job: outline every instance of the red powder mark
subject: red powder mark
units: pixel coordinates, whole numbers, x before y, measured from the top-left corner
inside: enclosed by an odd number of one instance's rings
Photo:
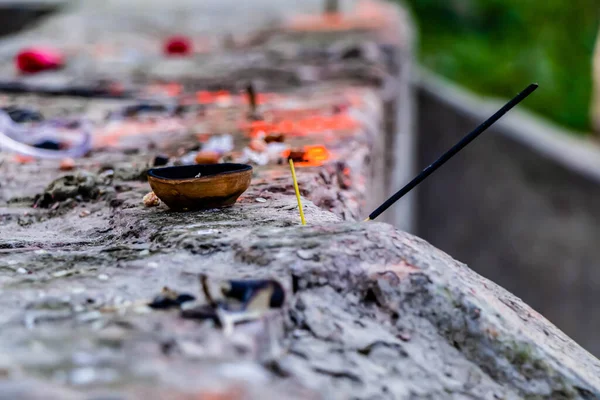
[[[212,134],[206,133],[199,133],[201,134],[197,134],[196,136],[199,142],[204,143],[208,141],[210,139],[211,135]]]
[[[125,92],[125,88],[121,83],[115,82],[111,82],[108,87],[108,91],[113,95],[120,95],[124,93]]]
[[[325,117],[321,116],[315,116],[302,119],[295,124],[296,131],[302,134],[320,133],[327,130],[336,131],[347,130],[356,128],[359,124],[349,116],[344,114],[328,116]]]
[[[183,91],[183,87],[180,83],[170,82],[172,83],[167,83],[163,85],[163,88],[166,94],[171,97],[176,97],[180,95]]]
[[[164,132],[168,133],[178,131],[184,127],[176,119],[161,119],[154,121],[124,121],[115,126],[111,126],[97,131],[94,135],[93,147],[117,147],[123,138],[140,135],[155,135],[159,132]]]
[[[165,95],[169,97],[176,97],[180,95],[183,91],[183,87],[181,84],[174,82],[168,82],[166,83],[157,83],[147,86],[149,87],[145,90],[147,94],[152,95]]]
[[[228,102],[230,99],[231,101],[232,96],[230,92],[225,90],[220,90],[214,94],[214,101],[212,102]]]
[[[195,95],[196,95],[196,101],[201,104],[212,104],[217,102],[231,99],[234,97],[238,98],[242,104],[249,104],[249,99],[245,93],[233,94],[229,91],[225,90],[221,90],[217,91],[197,91]],[[264,104],[268,102],[276,100],[276,95],[272,93],[257,93],[256,98],[257,104]]]
[[[34,157],[30,156],[22,155],[18,154],[14,156],[14,161],[20,164],[27,164],[32,162],[36,159]]]
[[[221,90],[216,92],[206,91],[200,91],[196,92],[196,101],[201,104],[212,104],[223,100],[227,100],[231,97],[231,93],[225,90]]]
[[[284,133],[287,133],[294,132],[296,129],[294,122],[289,120],[284,120],[277,124],[276,129],[276,131]]]
[[[163,50],[164,54],[171,56],[183,56],[191,54],[192,50],[192,45],[191,41],[188,37],[182,36],[174,36],[167,39],[164,44]]]
[[[366,0],[362,0],[357,5],[355,9],[349,13],[333,13],[314,15],[303,15],[295,16],[288,24],[288,29],[298,31],[337,31],[360,30],[374,30],[379,29],[383,26],[389,26],[390,16],[385,5],[378,1]]]
[[[43,71],[59,69],[64,66],[64,58],[63,54],[56,50],[44,48],[27,48],[18,53],[15,59],[15,63],[18,70],[22,73],[27,74],[31,74]]]
[[[241,104],[248,104],[249,102],[248,96],[244,93],[232,93],[226,90],[210,91],[203,90],[195,92],[196,101],[200,104],[213,104],[222,101],[227,101],[234,98]],[[277,97],[274,93],[258,93],[256,96],[256,100],[257,104],[263,104],[274,101]]]
[[[286,135],[298,136],[302,136],[321,133],[325,131],[338,131],[354,129],[358,127],[358,122],[346,114],[337,114],[329,116],[318,116],[320,115],[306,117],[298,120],[288,119],[275,123],[267,122],[263,120],[259,121],[245,122],[241,123],[241,128],[248,131],[250,137],[255,138],[260,136],[260,131],[266,134],[273,133],[278,133]]]
[[[208,91],[200,91],[196,92],[196,99],[198,103],[203,104],[210,104],[214,102],[214,97],[212,93]]]

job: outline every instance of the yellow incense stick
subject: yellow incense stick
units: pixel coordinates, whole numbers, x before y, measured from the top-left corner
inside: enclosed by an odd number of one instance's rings
[[[293,160],[290,157],[289,162],[289,163],[292,175],[294,187],[298,204],[302,225],[306,225],[300,194],[296,176],[295,171]]]

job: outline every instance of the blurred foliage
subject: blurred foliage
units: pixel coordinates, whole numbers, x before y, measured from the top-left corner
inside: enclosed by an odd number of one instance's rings
[[[592,61],[600,14],[600,1],[591,0],[404,0],[412,9],[420,27],[420,59],[424,66],[479,93],[511,97],[531,82],[537,82],[541,85],[537,92],[525,102],[529,108],[559,123],[577,130],[587,131],[590,127],[589,111],[592,89]]]

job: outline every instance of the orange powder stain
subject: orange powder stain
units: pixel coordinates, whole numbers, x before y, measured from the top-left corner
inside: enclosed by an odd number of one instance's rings
[[[170,82],[168,83],[156,83],[149,86],[146,90],[148,94],[153,95],[165,95],[169,97],[176,97],[183,93],[183,87],[180,83]]]
[[[296,161],[295,165],[299,167],[306,167],[321,166],[332,157],[329,151],[325,146],[321,145],[310,145],[303,148],[304,153],[301,161]],[[282,152],[282,157],[287,159],[292,152],[288,149]]]
[[[171,97],[176,97],[180,95],[183,91],[183,87],[181,84],[177,83],[168,83],[164,85],[164,90],[167,95]]]
[[[196,134],[196,136],[199,142],[203,143],[207,142],[210,139],[211,135],[210,133],[198,133],[200,134]]]
[[[342,131],[355,129],[359,126],[358,122],[346,114],[335,114],[337,115],[323,116],[316,115],[295,120],[293,119],[287,119],[274,123],[263,121],[241,122],[240,129],[247,131],[249,137],[254,138],[260,137],[262,133],[266,134],[275,133],[293,136],[304,136],[312,134],[319,134],[328,131]]]
[[[357,4],[356,8],[349,13],[334,13],[314,15],[302,15],[293,17],[287,25],[287,28],[294,31],[311,31],[315,32],[322,31],[337,31],[360,30],[375,30],[389,24],[390,20],[387,11],[386,5],[378,1],[368,0],[362,0]]]
[[[203,104],[210,104],[214,102],[215,100],[214,94],[208,91],[199,91],[197,92],[196,93],[196,99],[198,103]]]
[[[176,131],[184,127],[176,121],[171,119],[163,119],[163,120],[143,122],[137,121],[128,121],[119,123],[118,125],[98,130],[94,135],[93,146],[94,148],[103,147],[114,147],[118,146],[122,138],[131,136],[142,135],[156,134],[159,132],[165,132]]]
[[[13,158],[15,162],[21,164],[25,164],[32,163],[35,159],[34,157],[30,156],[22,155],[18,154],[13,156]]]
[[[306,162],[320,165],[327,161],[330,157],[330,154],[326,147],[321,145],[316,145],[314,146],[307,146],[306,150],[305,159],[308,161]]]

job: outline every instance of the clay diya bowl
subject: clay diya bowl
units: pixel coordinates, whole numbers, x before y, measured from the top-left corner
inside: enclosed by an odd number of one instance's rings
[[[169,208],[179,211],[217,208],[234,204],[238,198],[250,185],[252,173],[252,166],[244,164],[223,163],[221,164],[201,164],[149,169],[148,174],[148,181],[153,191]]]

